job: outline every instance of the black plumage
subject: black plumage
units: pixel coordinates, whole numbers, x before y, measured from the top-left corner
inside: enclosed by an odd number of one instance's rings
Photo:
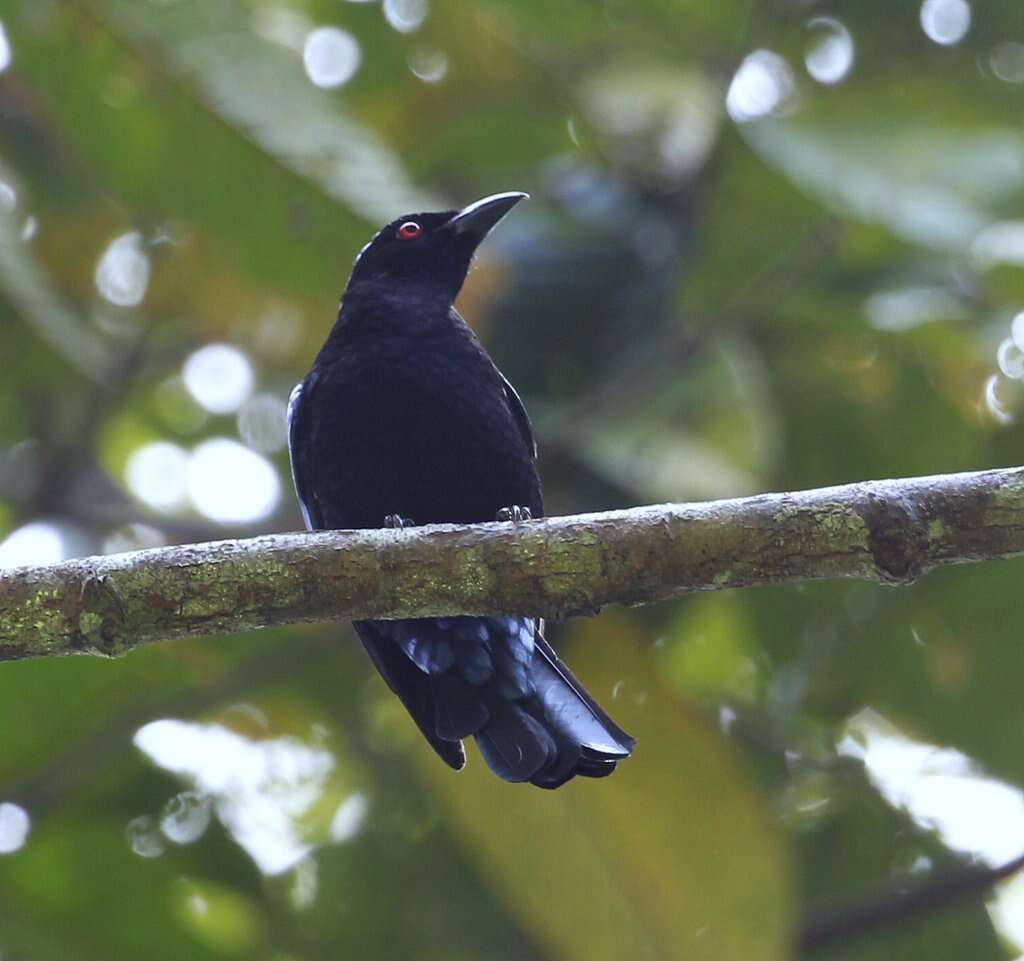
[[[385,226],[360,253],[343,297],[337,321],[306,379],[296,388],[289,406],[289,441],[295,486],[308,528],[338,529],[495,520],[501,511],[542,516],[543,508],[532,430],[522,402],[453,305],[479,242],[524,194],[510,193],[486,198],[460,211],[412,214]],[[576,775],[606,776],[636,743],[607,716],[560,661],[542,636],[540,623],[527,617],[456,617],[357,622],[354,626],[374,663],[439,755],[456,770],[466,763],[461,740],[473,734],[490,768],[502,778],[553,788]]]

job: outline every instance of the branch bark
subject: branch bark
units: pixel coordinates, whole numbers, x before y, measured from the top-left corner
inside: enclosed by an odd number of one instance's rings
[[[192,635],[232,632],[280,624],[326,620],[510,613],[556,617],[593,612],[608,603],[644,604],[695,591],[844,577],[904,585],[940,565],[1013,557],[1024,554],[1024,468],[863,483],[797,493],[783,493],[699,504],[665,505],[512,524],[425,527],[420,529],[284,534],[159,549],[0,572],[0,660],[77,653],[117,655],[143,643]]]

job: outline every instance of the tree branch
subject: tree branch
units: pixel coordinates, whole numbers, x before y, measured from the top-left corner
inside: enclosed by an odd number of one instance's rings
[[[884,929],[909,921],[921,919],[962,901],[985,897],[997,883],[1019,872],[1024,866],[1024,854],[998,866],[971,865],[945,873],[939,872],[924,879],[904,878],[877,891],[830,907],[817,907],[808,912],[797,932],[796,949],[798,956],[810,955],[838,945],[849,946],[854,940],[873,935]]]
[[[608,603],[643,604],[695,591],[842,577],[905,585],[936,566],[1024,555],[1024,468],[875,482],[690,505],[665,505],[523,523],[279,535],[158,549],[0,572],[0,659],[79,653],[115,655],[150,641],[308,621],[466,614],[513,613],[556,617],[591,612]]]

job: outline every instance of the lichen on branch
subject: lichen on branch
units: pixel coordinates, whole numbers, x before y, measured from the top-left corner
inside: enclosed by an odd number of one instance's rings
[[[113,656],[147,642],[299,622],[440,615],[510,613],[559,617],[592,612],[609,603],[646,604],[697,591],[842,577],[904,585],[939,565],[1006,558],[1024,554],[1024,469],[1014,469],[861,483],[831,488],[695,504],[672,504],[524,522],[382,530],[284,534],[156,549],[0,572],[0,659],[85,653]]]

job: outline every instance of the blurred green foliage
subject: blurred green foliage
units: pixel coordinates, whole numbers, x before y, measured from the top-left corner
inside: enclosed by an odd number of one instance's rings
[[[1024,439],[1024,153],[1024,31],[1013,0],[835,4],[778,0],[542,2],[538,0],[2,0],[0,17],[0,564],[299,527],[283,447],[283,404],[329,329],[352,259],[379,224],[402,213],[522,188],[534,196],[490,241],[460,303],[526,401],[538,428],[549,511],[560,513],[1014,464]],[[112,664],[81,659],[0,665],[0,957],[14,959],[553,959],[786,958],[801,907],[987,853],[948,824],[986,824],[1012,854],[1024,775],[1017,563],[937,573],[909,590],[836,583],[715,595],[568,624],[554,634],[586,683],[641,740],[637,756],[610,779],[548,794],[498,783],[474,754],[461,777],[439,765],[344,626],[159,645]],[[1021,913],[1007,896],[989,912],[978,903],[836,951],[850,959],[997,959],[1021,954]],[[934,755],[951,821],[894,799],[849,723],[881,715],[907,739],[963,752]],[[1016,799],[1000,816],[955,790],[989,775]]]

